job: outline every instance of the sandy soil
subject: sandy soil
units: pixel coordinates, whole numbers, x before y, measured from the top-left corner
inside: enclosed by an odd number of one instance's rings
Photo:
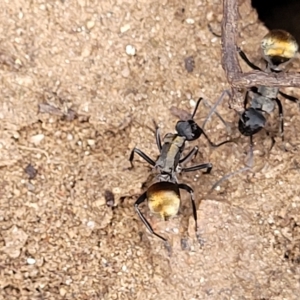
[[[280,138],[271,152],[267,151],[270,141],[263,132],[255,137],[255,172],[239,175],[226,182],[213,194],[207,194],[211,186],[222,176],[243,166],[248,148],[248,139],[242,137],[237,143],[211,150],[204,138],[189,144],[188,149],[198,144],[202,153],[192,163],[211,161],[214,166],[212,175],[203,175],[199,172],[183,175],[180,180],[193,186],[197,200],[199,223],[205,243],[201,248],[195,239],[194,224],[187,195],[182,198],[182,210],[178,217],[166,222],[150,216],[145,205],[143,210],[157,231],[168,238],[172,246],[172,255],[168,253],[161,241],[149,234],[133,210],[133,203],[143,191],[151,173],[148,165],[137,158],[134,170],[126,170],[131,149],[137,146],[155,159],[158,154],[153,132],[153,119],[158,123],[163,133],[173,132],[177,119],[170,111],[172,105],[191,112],[196,101],[201,95],[213,103],[228,85],[220,63],[220,41],[207,30],[208,22],[219,33],[222,14],[221,1],[77,1],[52,1],[48,3],[20,0],[18,5],[9,1],[0,2],[0,70],[1,74],[0,127],[0,225],[0,299],[290,299],[298,299],[300,287],[300,245],[299,153],[300,123],[299,112],[294,104],[283,100],[286,114],[285,133],[290,152],[282,152]],[[241,20],[239,42],[245,51],[255,62],[259,62],[259,42],[267,31],[257,20],[257,15],[246,1],[240,4]],[[214,142],[227,138],[225,127],[214,116],[207,126],[207,132]],[[224,103],[218,110],[233,127],[232,135],[236,136],[237,115]],[[192,55],[196,64],[192,72],[187,72],[183,62]],[[209,109],[202,105],[195,119],[200,125]],[[111,195],[107,206],[105,196],[106,189],[114,194],[114,208]],[[269,126],[277,134],[276,114]],[[286,89],[288,93],[300,97],[299,90]]]

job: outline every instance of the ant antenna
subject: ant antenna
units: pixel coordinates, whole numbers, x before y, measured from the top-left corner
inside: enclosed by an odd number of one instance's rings
[[[250,143],[249,158],[247,164],[246,162],[246,167],[244,167],[236,171],[235,171],[223,176],[223,177],[214,184],[210,190],[210,192],[211,192],[224,181],[238,174],[248,170],[251,170],[253,166],[254,161],[253,158],[254,158],[253,151],[253,138],[254,137],[250,136]]]
[[[248,66],[254,70],[261,71],[263,70],[257,66],[250,61],[246,55],[241,49],[240,47],[237,47],[237,51],[242,59]]]
[[[214,32],[210,23],[209,22],[207,26],[209,30],[215,37],[221,38],[223,36]]]
[[[227,125],[224,119],[216,112],[215,111],[218,105],[220,105],[223,100],[226,94],[227,95],[231,98],[231,95],[229,91],[230,90],[224,90],[219,98],[213,106],[210,111],[208,115],[204,121],[202,125],[202,129],[204,128],[206,124],[213,114],[214,112],[217,115],[225,126],[226,128],[227,126]]]
[[[214,144],[209,138],[205,132],[204,132],[202,128],[202,133],[208,142],[209,142],[210,146],[216,148],[220,146],[229,142],[230,141],[226,140],[218,144]],[[232,139],[231,141],[233,141]]]

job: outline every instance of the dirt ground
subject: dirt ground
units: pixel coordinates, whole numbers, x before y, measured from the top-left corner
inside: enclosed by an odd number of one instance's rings
[[[225,174],[244,166],[249,139],[242,137],[236,142],[212,150],[202,137],[186,147],[199,146],[201,153],[192,163],[212,162],[214,166],[211,175],[203,175],[199,172],[181,175],[180,180],[194,187],[198,208],[199,224],[205,243],[201,248],[195,239],[194,224],[187,194],[183,196],[181,214],[167,223],[149,215],[146,205],[142,208],[156,230],[170,241],[172,253],[168,253],[161,241],[150,235],[134,211],[133,204],[143,191],[151,173],[149,166],[137,158],[134,170],[126,170],[131,149],[136,146],[155,159],[158,153],[153,132],[153,119],[158,123],[163,134],[174,131],[177,118],[169,112],[172,106],[191,112],[196,100],[201,96],[213,103],[228,86],[220,62],[220,41],[207,30],[208,23],[219,33],[222,16],[221,1],[107,1],[20,1],[18,5],[9,1],[0,2],[0,70],[1,74],[0,127],[0,225],[0,299],[245,299],[299,299],[300,285],[300,215],[299,182],[300,160],[299,156],[300,116],[295,104],[285,101],[285,135],[289,151],[283,152],[279,138],[271,152],[267,151],[270,141],[264,132],[255,136],[255,171],[238,175],[225,182],[215,193],[208,194],[210,187]],[[251,59],[260,64],[259,42],[267,31],[258,21],[256,13],[247,1],[240,4],[241,17],[239,43]],[[206,127],[207,133],[215,143],[229,137],[223,125],[214,116]],[[236,137],[238,116],[224,102],[218,110],[233,127],[232,135]],[[200,125],[210,109],[202,105],[195,118]],[[185,68],[184,60],[192,55],[196,65],[190,74]],[[105,193],[107,189],[114,194],[114,208],[106,204]],[[278,128],[275,115],[270,127],[276,135]],[[300,97],[298,89],[284,89],[287,93]]]

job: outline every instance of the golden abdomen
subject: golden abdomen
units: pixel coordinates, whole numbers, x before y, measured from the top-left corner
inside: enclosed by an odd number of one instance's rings
[[[165,220],[176,215],[178,213],[180,205],[180,194],[179,190],[178,185],[168,182],[158,182],[149,187],[147,193],[148,205],[150,210],[154,213],[158,214]]]
[[[270,56],[276,56],[288,59],[294,58],[298,50],[298,46],[297,42],[293,36],[289,33],[283,30],[271,30],[263,39],[261,45],[265,55]]]

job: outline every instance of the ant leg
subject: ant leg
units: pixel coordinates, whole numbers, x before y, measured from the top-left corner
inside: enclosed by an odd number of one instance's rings
[[[179,189],[182,189],[186,191],[190,194],[191,204],[192,202],[193,215],[195,222],[195,230],[197,239],[201,246],[203,246],[204,242],[204,241],[201,237],[198,231],[197,216],[196,203],[195,205],[194,193],[193,189],[189,186],[185,184],[180,184],[178,185]]]
[[[214,32],[212,28],[210,23],[209,22],[207,26],[209,30],[215,37],[221,38],[223,36],[221,35],[220,35]]]
[[[232,130],[231,129],[229,124],[228,126],[228,124],[221,116],[216,110],[215,112],[214,112],[217,117],[218,117],[225,127],[228,133],[229,134],[230,134]],[[209,108],[211,109],[212,108],[212,104],[207,100],[204,100],[204,104]],[[208,120],[207,117],[204,124],[204,126],[205,126]]]
[[[218,144],[214,144],[209,138],[203,130],[202,129],[202,133],[206,139],[212,147],[216,148],[224,144],[231,142],[235,141],[233,140],[227,140],[222,142]]]
[[[247,91],[245,95],[244,102],[244,108],[246,111],[248,101],[248,97],[249,91]]]
[[[300,103],[299,99],[290,95],[284,93],[280,91],[279,90],[279,94],[288,100],[298,104],[299,109],[300,107]]]
[[[284,123],[283,112],[283,108],[281,102],[277,97],[275,100],[277,104],[279,112],[280,126],[279,131],[280,129],[280,133],[282,140],[283,145],[284,143]],[[284,147],[285,149],[285,144]]]
[[[248,66],[254,70],[262,71],[261,68],[260,68],[251,62],[243,51],[238,47],[237,46],[237,50],[240,56]]]
[[[161,152],[162,148],[162,146],[160,134],[160,130],[157,124],[153,118],[153,121],[155,129],[155,134],[156,142],[159,152]]]
[[[253,151],[254,144],[253,143],[253,135],[250,135],[250,144],[249,157],[250,155],[247,165],[250,168],[252,168],[254,163],[253,160],[254,156]]]
[[[136,148],[134,148],[131,153],[130,156],[129,160],[131,164],[131,167],[128,168],[129,170],[133,168],[134,167],[133,163],[134,155],[135,152],[137,154],[149,163],[150,165],[155,166],[155,162],[148,156],[143,152],[140,150]]]
[[[213,167],[211,163],[206,163],[198,165],[197,165],[185,168],[182,168],[181,172],[191,172],[203,169],[207,169],[207,171],[203,173],[205,174],[209,174],[211,172],[212,168]]]
[[[231,97],[229,90],[224,90],[219,98],[211,109],[208,115],[204,121],[202,125],[203,130],[208,120],[210,119],[214,112],[220,119],[225,126],[226,128],[227,126],[227,125],[223,118],[219,115],[216,111],[217,106],[220,105],[223,100],[226,94],[227,95],[230,97]]]
[[[236,171],[230,173],[224,176],[214,184],[210,190],[211,191],[212,191],[217,187],[224,181],[236,175],[245,171],[249,170],[251,168],[248,166],[243,168],[242,168]]]
[[[155,135],[156,139],[156,143],[159,151],[160,153],[162,149],[161,137],[160,136],[160,131],[158,127],[156,127]]]
[[[200,103],[203,99],[204,98],[200,97],[197,102],[193,113],[191,119],[193,119],[195,115]]]
[[[150,232],[152,234],[161,239],[166,243],[167,243],[167,240],[163,237],[156,233],[154,231],[152,227],[148,221],[147,220],[142,213],[139,208],[139,205],[145,201],[147,197],[147,192],[145,192],[138,198],[134,205],[135,209],[141,220]]]
[[[214,184],[210,190],[210,192],[211,192],[224,181],[238,174],[251,169],[253,166],[253,137],[251,134],[250,139],[250,146],[249,155],[250,157],[246,165],[247,166],[236,171],[230,173],[224,176]]]
[[[274,138],[269,132],[269,131],[266,130],[267,137],[268,135],[270,137],[272,141],[271,146],[269,150],[269,152],[270,152],[275,144],[275,142],[276,142]]]
[[[185,157],[179,160],[179,162],[180,164],[186,162],[190,161],[192,157],[197,155],[198,151],[198,147],[196,145]]]

